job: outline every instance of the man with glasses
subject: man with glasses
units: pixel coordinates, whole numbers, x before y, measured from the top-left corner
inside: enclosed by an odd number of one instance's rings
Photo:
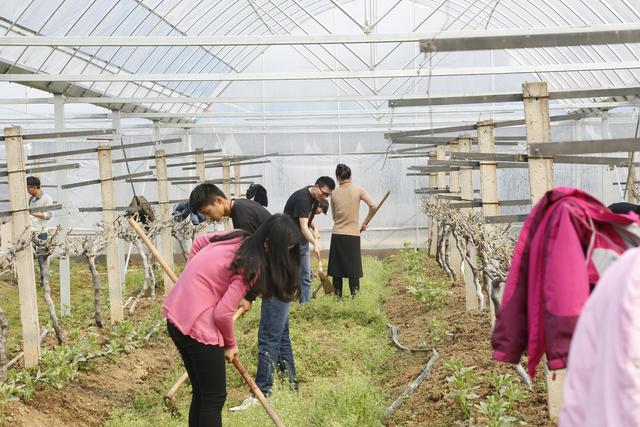
[[[315,181],[315,186],[307,186],[293,193],[287,201],[284,210],[284,214],[290,216],[294,221],[300,225],[301,236],[300,253],[300,269],[301,291],[299,302],[302,303],[310,301],[311,297],[311,268],[310,249],[309,244],[314,245],[314,251],[319,258],[321,249],[319,242],[309,228],[309,220],[311,215],[317,208],[320,202],[330,196],[335,187],[335,183],[333,179],[327,176],[322,176]]]

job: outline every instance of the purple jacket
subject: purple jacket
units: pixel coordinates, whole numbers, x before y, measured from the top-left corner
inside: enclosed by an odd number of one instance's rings
[[[593,255],[607,251],[615,257],[625,251],[629,246],[627,225],[640,222],[640,217],[633,213],[616,215],[591,196],[579,190],[567,187],[558,187],[548,192],[534,207],[526,219],[516,245],[506,283],[505,291],[492,335],[493,356],[495,360],[511,363],[518,363],[522,354],[527,350],[529,374],[533,377],[540,359],[546,352],[549,369],[561,369],[566,366],[572,335],[579,315],[593,287],[601,277]]]

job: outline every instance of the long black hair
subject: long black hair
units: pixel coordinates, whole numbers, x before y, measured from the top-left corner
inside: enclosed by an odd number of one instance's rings
[[[284,302],[291,302],[296,298],[300,290],[299,267],[300,263],[299,246],[299,229],[290,217],[280,214],[275,214],[262,224],[253,234],[249,235],[246,231],[238,230],[210,238],[211,243],[241,237],[245,238],[231,265],[232,271],[242,275],[246,283],[253,283],[253,288],[264,297],[274,296]]]

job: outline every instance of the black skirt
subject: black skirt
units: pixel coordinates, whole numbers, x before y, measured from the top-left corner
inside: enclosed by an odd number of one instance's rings
[[[327,272],[329,276],[336,277],[363,277],[362,268],[361,253],[360,236],[356,236],[336,234],[332,234],[331,238],[328,267]]]

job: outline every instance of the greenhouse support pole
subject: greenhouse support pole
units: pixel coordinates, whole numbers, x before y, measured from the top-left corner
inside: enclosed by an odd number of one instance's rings
[[[435,258],[437,249],[438,229],[438,224],[436,220],[432,217],[429,218],[430,223],[429,232],[431,237],[430,239],[431,243],[429,249],[429,255]],[[436,173],[429,173],[429,188],[436,188],[437,184],[437,178]],[[436,159],[436,153],[430,152],[428,155],[430,161]],[[428,198],[434,199],[437,197],[434,195],[427,195]]]
[[[524,112],[526,124],[527,144],[550,142],[549,96],[547,82],[532,82],[523,84],[523,94]],[[538,158],[530,156],[528,161],[529,173],[529,179],[531,198],[533,207],[544,194],[553,187],[553,157]]]
[[[461,277],[464,273],[463,261],[463,257],[454,241],[455,239],[452,233],[450,237],[451,242],[450,246],[451,250],[451,259],[452,267],[457,277]],[[451,170],[449,173],[449,190],[451,195],[458,196],[460,195],[460,173],[456,170]],[[457,139],[454,139],[448,142],[449,152],[449,157],[452,158],[453,154],[459,152],[459,144]]]
[[[479,301],[475,284],[473,272],[470,266],[465,262],[463,269],[463,274],[465,286],[465,305],[467,311],[479,310]],[[469,168],[461,168],[459,175],[461,200],[464,202],[473,202],[474,198],[473,183],[473,169]],[[472,139],[470,135],[466,134],[458,138],[459,148],[460,152],[470,153],[472,146]],[[466,248],[469,256],[473,262],[477,264],[476,247],[469,241]],[[474,208],[464,208],[463,211],[472,211]]]
[[[497,182],[497,170],[496,161],[479,161],[480,165],[481,188],[482,208],[482,212],[484,216],[499,216],[499,206]],[[477,129],[479,153],[496,154],[495,144],[494,129],[495,122],[491,120],[481,121],[477,123]]]
[[[169,195],[166,154],[164,149],[157,149],[155,153],[156,173],[158,197],[160,217],[163,222],[171,217],[171,211],[169,201]],[[160,253],[172,271],[174,270],[173,243],[173,237],[170,228],[165,226],[160,230]],[[169,293],[173,285],[173,280],[169,277],[167,273],[163,271],[163,279],[165,295]]]
[[[495,161],[491,161],[481,160],[480,165],[482,212],[484,216],[499,216],[499,204],[497,182],[497,167]],[[477,122],[477,132],[479,153],[495,154],[495,122],[491,120]],[[489,306],[491,325],[495,325],[495,309],[493,300],[489,295]],[[484,224],[485,228],[493,226],[490,224]]]
[[[195,150],[196,152],[195,156],[196,164],[196,175],[198,178],[198,182],[202,183],[206,180],[205,155],[203,147]],[[196,233],[194,237],[198,237],[207,233],[208,229],[204,228]],[[189,138],[191,138],[191,134],[189,131]]]
[[[204,149],[201,148],[196,150],[198,152],[195,154],[196,164],[196,174],[200,183],[204,182],[206,180],[205,157]]]
[[[461,191],[460,184],[460,172],[453,170],[449,172],[450,179],[449,180],[450,194],[459,196]],[[459,152],[459,143],[457,138],[448,142],[450,158],[453,159],[453,153]]]
[[[110,310],[110,322],[113,324],[123,320],[122,291],[120,273],[120,260],[118,252],[118,246],[116,237],[112,230],[116,217],[115,203],[111,157],[111,147],[106,145],[100,145],[98,149],[99,170],[100,174],[104,226],[107,231],[107,240],[106,255]]]
[[[126,252],[125,240],[118,239],[118,250],[120,266],[120,275],[122,291],[124,292],[126,288],[126,272],[128,264],[128,258]],[[116,134],[113,137],[113,146],[120,145],[121,141],[121,115],[119,110],[112,110],[111,114],[112,118],[112,128],[116,130]],[[122,176],[127,173],[127,168],[125,163],[122,163],[120,168]],[[132,244],[130,242],[129,247],[129,253],[131,250]],[[123,149],[122,157],[126,155]]]
[[[70,263],[68,254],[65,254],[59,258],[59,274],[60,296],[60,312],[61,316],[71,315]],[[61,170],[56,173],[56,179],[58,187],[58,203],[62,204],[63,210],[60,212],[59,223],[65,231],[69,229],[69,219],[68,193],[60,187],[67,182],[67,171]],[[60,132],[64,131],[64,97],[60,94],[54,94],[54,103],[55,131]],[[55,142],[63,147],[56,147],[63,151],[66,150],[66,144],[63,139],[59,139]]]
[[[440,190],[446,190],[446,172],[442,171],[437,173],[437,188]],[[438,145],[436,148],[436,160],[446,160],[446,145]]]
[[[549,102],[548,88],[546,82],[523,83],[523,93],[524,111],[526,123],[527,144],[538,143],[550,143],[550,123],[548,106]],[[542,158],[529,157],[528,163],[529,167],[529,177],[532,208],[544,194],[553,187],[553,161],[552,157]],[[547,388],[547,400],[550,420],[558,420],[563,401],[563,391],[565,370],[557,370],[552,373],[547,369],[545,361],[545,369]]]
[[[234,192],[235,198],[240,198],[241,196],[240,172],[240,165],[235,163],[234,168],[234,175],[235,179]]]
[[[18,283],[21,322],[24,352],[24,365],[27,369],[37,367],[40,352],[39,337],[39,322],[32,245],[28,245],[25,249],[16,253],[15,261]],[[28,209],[25,166],[25,159],[20,127],[4,128],[9,190],[10,208],[12,212],[12,235],[17,240],[31,232],[30,219]]]
[[[229,198],[231,193],[230,176],[230,160],[226,160],[222,162],[223,182],[223,191],[226,197]],[[232,228],[230,223],[231,219],[227,218],[225,221],[225,230],[229,230]]]

